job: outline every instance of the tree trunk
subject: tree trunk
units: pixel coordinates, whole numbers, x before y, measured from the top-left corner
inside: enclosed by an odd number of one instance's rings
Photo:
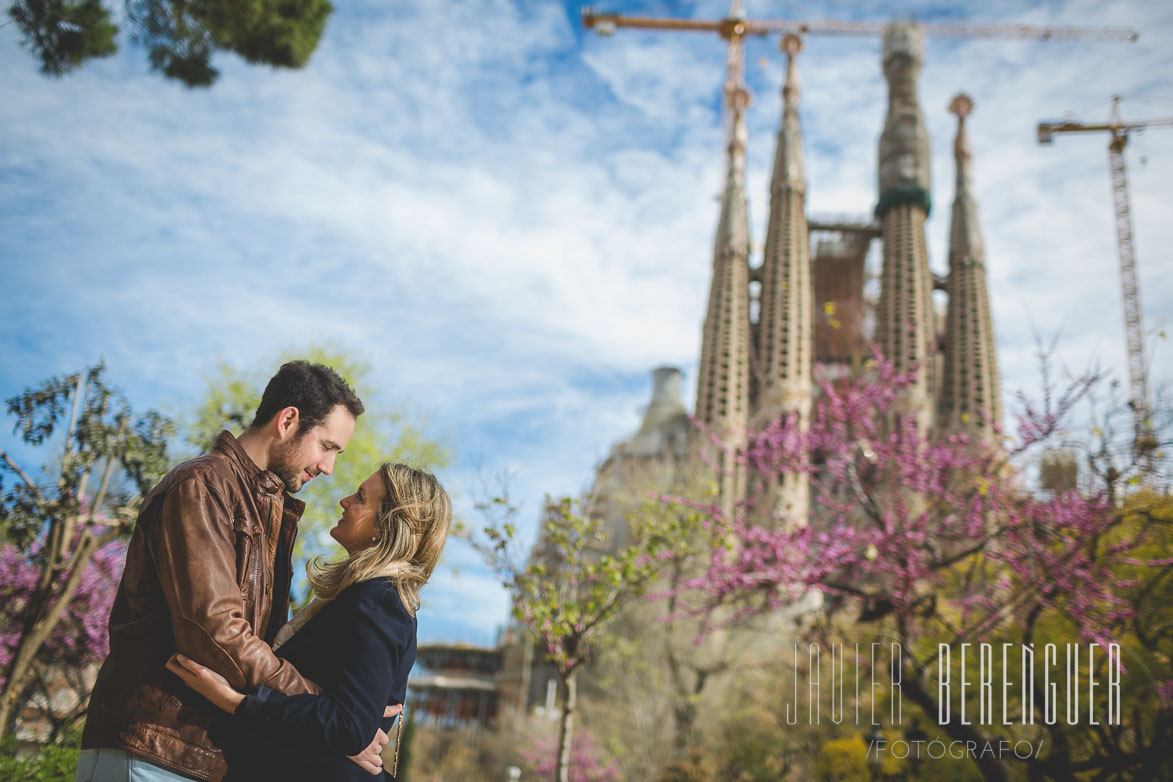
[[[563,692],[564,696],[560,719],[558,752],[555,773],[555,779],[559,782],[569,782],[569,777],[573,723],[577,698],[577,687],[576,682],[577,670],[572,670],[562,678]]]
[[[931,720],[936,721],[939,705],[938,701],[924,685],[916,669],[906,664],[902,678],[902,687],[912,701],[916,703]],[[997,757],[985,757],[986,753],[978,751],[973,758],[985,782],[1011,782],[1011,773],[1003,761]],[[950,722],[939,726],[955,741],[973,741],[983,745],[988,741],[987,737],[973,725],[964,725],[954,716]]]
[[[695,716],[687,695],[683,695],[685,688],[681,666],[670,639],[666,639],[665,644],[665,655],[672,681],[673,694],[675,703],[673,709],[674,717],[673,760],[683,760],[688,743],[688,736],[690,732],[691,724]],[[670,604],[670,611],[675,608]],[[673,595],[670,600],[675,600]]]
[[[676,760],[684,760],[688,750],[694,743],[696,736],[696,721],[698,713],[698,704],[708,676],[708,670],[694,670],[695,678],[691,693],[684,693],[682,687],[676,691],[676,702],[674,710],[675,724],[674,747]]]
[[[678,698],[674,710],[674,721],[673,758],[677,760],[684,759],[689,747],[696,715],[695,706],[686,698]]]

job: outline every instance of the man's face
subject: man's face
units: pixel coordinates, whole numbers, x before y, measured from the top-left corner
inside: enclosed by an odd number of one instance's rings
[[[292,438],[278,445],[275,454],[270,458],[269,469],[281,479],[290,493],[296,493],[311,479],[321,473],[332,474],[336,456],[345,448],[355,429],[355,419],[344,406],[338,404],[323,421],[306,432],[298,430]]]

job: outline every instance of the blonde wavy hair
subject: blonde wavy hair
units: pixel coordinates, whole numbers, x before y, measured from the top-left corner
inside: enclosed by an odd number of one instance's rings
[[[451,503],[447,494],[433,474],[404,464],[384,462],[378,470],[383,479],[384,493],[376,518],[379,541],[341,561],[324,563],[322,555],[312,558],[307,564],[307,577],[316,595],[323,600],[331,600],[352,584],[380,577],[389,577],[394,581],[403,605],[413,617],[420,605],[419,592],[434,570],[445,544],[451,521]]]

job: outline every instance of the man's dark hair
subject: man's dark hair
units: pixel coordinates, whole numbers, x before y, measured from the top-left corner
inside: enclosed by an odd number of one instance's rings
[[[323,421],[337,405],[343,405],[355,419],[364,412],[364,406],[354,391],[341,376],[330,367],[301,360],[284,363],[271,379],[265,389],[250,428],[257,429],[268,423],[282,410],[291,406],[298,409],[300,423],[298,434],[299,438]]]

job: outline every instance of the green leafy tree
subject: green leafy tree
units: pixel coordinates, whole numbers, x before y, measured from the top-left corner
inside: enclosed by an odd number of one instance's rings
[[[47,75],[60,76],[80,66],[89,59],[112,56],[117,50],[116,37],[119,29],[110,19],[109,11],[97,0],[82,0],[78,2],[63,0],[19,0],[9,7],[9,16],[22,32],[26,45],[41,59],[41,71]]]
[[[250,424],[267,380],[281,363],[295,359],[304,359],[330,366],[348,381],[363,401],[366,408],[345,451],[338,459],[332,476],[311,481],[298,496],[306,502],[306,510],[301,522],[294,553],[297,563],[329,550],[332,544],[328,534],[340,514],[338,501],[353,491],[384,461],[404,462],[432,470],[446,466],[450,460],[448,448],[424,435],[422,420],[393,405],[373,384],[370,365],[334,348],[313,347],[304,351],[291,351],[255,370],[242,370],[222,361],[209,377],[203,400],[187,419],[183,437],[195,453],[206,451],[223,428],[238,434]],[[304,567],[294,564],[296,591],[304,595]]]
[[[600,520],[580,513],[580,504],[568,497],[548,502],[538,542],[523,565],[519,557],[514,520],[516,509],[502,496],[480,505],[488,520],[482,537],[471,541],[513,596],[513,615],[544,650],[558,677],[561,693],[558,743],[552,778],[558,782],[570,782],[572,741],[578,701],[577,674],[590,659],[592,646],[604,639],[608,628],[627,607],[646,594],[659,575],[661,558],[678,549],[680,541],[699,533],[689,525],[700,522],[700,514],[663,514],[647,517],[630,528],[631,543],[611,552]]]
[[[0,531],[6,544],[17,548],[21,559],[11,576],[34,575],[22,597],[1,613],[4,656],[0,663],[0,739],[10,731],[36,677],[34,669],[79,592],[87,588],[83,583],[88,566],[104,546],[129,535],[141,498],[167,469],[166,442],[171,430],[169,421],[153,410],[140,415],[106,381],[102,363],[80,373],[54,378],[7,400],[7,411],[15,420],[14,430],[25,444],[43,449],[43,463],[52,463],[60,455],[60,465],[41,474],[21,467],[7,452],[0,452]]]
[[[219,75],[211,61],[216,51],[231,51],[250,63],[287,68],[301,68],[307,63],[318,44],[333,6],[326,0],[124,0],[133,39],[145,47],[153,69],[190,87],[209,87]],[[40,60],[43,74],[61,77],[93,58],[112,56],[117,50],[118,28],[111,19],[111,11],[99,0],[12,0],[8,14],[21,31],[26,45]]]
[[[579,686],[585,699],[606,703],[623,717],[594,728],[609,731],[611,740],[630,745],[632,751],[621,752],[626,777],[651,779],[670,761],[682,768],[688,767],[689,753],[702,740],[699,726],[702,716],[711,727],[714,688],[720,690],[733,669],[775,663],[777,651],[753,648],[762,631],[746,626],[701,635],[703,623],[717,619],[693,615],[679,589],[690,579],[702,576],[713,549],[724,544],[717,534],[682,535],[672,543],[672,556],[660,563],[655,591],[665,594],[663,599],[634,601],[616,620],[609,633],[612,640],[594,659]],[[620,526],[670,525],[699,532],[704,529],[704,508],[717,501],[717,488],[706,466],[698,460],[684,459],[670,461],[628,462],[612,466],[595,484],[607,488],[598,510],[603,517],[621,521]],[[664,503],[660,498],[666,493],[689,502]]]
[[[867,748],[864,742],[857,733],[849,737],[829,741],[820,747],[815,763],[817,779],[821,782],[869,782],[872,778],[866,759]]]

